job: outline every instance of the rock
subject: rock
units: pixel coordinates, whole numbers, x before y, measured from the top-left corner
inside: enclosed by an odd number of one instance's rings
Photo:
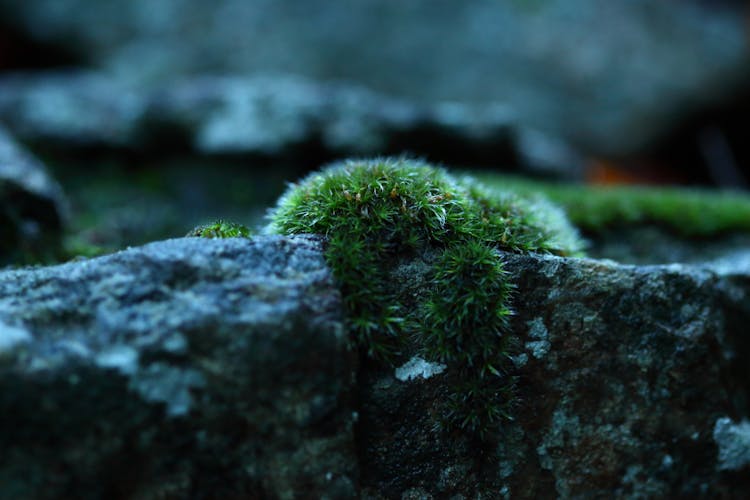
[[[587,234],[589,245],[587,249],[588,255],[598,258],[606,258],[622,263],[644,265],[655,264],[686,263],[698,265],[710,262],[726,262],[732,265],[741,265],[740,254],[746,253],[750,245],[750,234],[739,230],[719,232],[701,237],[689,237],[677,235],[674,231],[652,224],[644,223],[603,228],[595,232],[591,231]]]
[[[227,498],[286,498],[306,496],[351,499],[357,480],[350,397],[354,360],[347,350],[340,319],[340,303],[316,239],[303,237],[286,239],[269,237],[252,241],[244,239],[209,240],[193,238],[164,241],[99,258],[50,267],[0,273],[0,441],[3,451],[0,461],[0,498],[162,498],[166,497]]]
[[[59,244],[59,240],[67,212],[67,205],[61,188],[50,176],[43,164],[22,148],[4,129],[0,126],[0,223],[2,237],[0,243],[0,260],[5,262],[31,260],[53,256]]]
[[[512,333],[518,336],[517,375],[511,421],[505,423],[497,439],[484,443],[458,429],[440,430],[439,419],[447,389],[460,385],[448,366],[428,377],[402,377],[404,369],[367,366],[360,374],[361,465],[363,490],[374,498],[398,498],[420,487],[420,498],[477,497],[501,498],[600,497],[632,498],[716,497],[740,498],[750,485],[747,473],[747,423],[732,422],[750,414],[750,376],[746,368],[750,353],[744,326],[750,318],[748,270],[721,272],[710,266],[626,266],[604,261],[533,256],[505,255],[505,267],[517,287]],[[410,285],[403,277],[398,287]]]
[[[335,151],[375,152],[386,146],[388,135],[403,129],[413,128],[422,121],[428,121],[426,112],[413,105],[353,87],[319,84],[303,78],[276,76],[260,76],[251,78],[207,77],[186,80],[156,92],[150,100],[152,104],[146,122],[186,131],[196,149],[203,152],[220,153],[253,152],[270,155],[282,153],[286,149],[319,139],[327,149]]]
[[[327,2],[307,2],[303,5],[272,2],[231,0],[207,3],[196,0],[117,0],[104,3],[91,0],[1,0],[2,17],[36,40],[57,43],[80,55],[82,60],[132,81],[155,81],[188,74],[246,74],[254,71],[292,73],[322,81],[334,79],[360,83],[381,92],[423,102],[458,101],[484,105],[499,102],[511,107],[521,123],[601,153],[622,154],[637,148],[661,133],[675,119],[674,110],[703,106],[741,84],[748,67],[744,5],[740,2],[650,2],[646,0],[610,2],[605,6],[595,0],[558,0],[511,2],[482,1],[455,3],[424,0],[387,6],[375,0],[362,1],[345,9]]]
[[[75,147],[103,147],[118,148],[132,146],[137,139],[136,127],[145,107],[144,96],[131,86],[98,73],[83,71],[67,71],[38,75],[28,74],[4,75],[0,81],[0,119],[16,136],[25,140],[70,148]]]
[[[134,85],[101,73],[69,72],[60,73],[13,75],[0,78],[0,119],[18,136],[29,142],[71,149],[87,147],[175,149],[182,154],[185,143],[196,152],[215,154],[248,154],[282,156],[313,146],[324,151],[326,158],[344,154],[360,155],[410,152],[437,156],[446,161],[450,160],[496,164],[499,158],[512,158],[512,120],[506,107],[451,104],[422,105],[369,91],[359,86],[318,82],[300,77],[260,75],[249,77],[193,77],[162,84]]]
[[[527,331],[524,347],[529,363],[521,369],[519,387],[522,409],[515,420],[523,428],[525,445],[537,455],[534,466],[548,474],[555,492],[559,496],[608,495],[627,497],[715,496],[720,492],[738,492],[748,487],[747,476],[721,474],[721,461],[713,434],[717,419],[730,415],[749,415],[750,376],[744,366],[750,356],[743,326],[750,317],[747,307],[748,281],[738,287],[736,279],[747,280],[747,274],[721,274],[700,266],[679,265],[630,267],[585,260],[567,261],[553,258],[533,260],[509,257],[506,266],[518,279],[518,316],[514,319],[515,332]],[[518,472],[530,464],[506,454],[506,467],[513,468],[517,491],[535,487]],[[534,341],[543,338],[549,348],[539,356]]]
[[[719,468],[723,470],[740,470],[750,465],[750,422],[746,419],[738,424],[734,424],[728,417],[724,417],[717,420],[714,430],[714,438],[719,448]]]
[[[744,329],[750,317],[750,275],[747,268],[715,265],[628,266],[607,261],[504,254],[505,268],[516,287],[511,334],[517,336],[515,390],[500,397],[512,397],[511,416],[498,434],[485,439],[440,424],[446,394],[460,382],[451,367],[408,352],[393,366],[365,359],[360,364],[345,342],[339,299],[316,237],[259,237],[251,239],[202,240],[189,238],[159,242],[108,256],[54,267],[0,272],[0,456],[0,481],[6,498],[91,497],[272,497],[385,498],[710,497],[740,498],[750,487],[747,419],[750,414],[750,349]],[[401,266],[391,286],[408,291],[423,279],[425,265]]]

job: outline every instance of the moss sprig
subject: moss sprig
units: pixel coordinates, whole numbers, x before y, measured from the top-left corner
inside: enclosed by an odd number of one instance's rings
[[[419,332],[423,352],[428,359],[474,369],[479,377],[500,374],[503,358],[497,354],[502,353],[508,330],[508,320],[512,313],[509,304],[512,287],[497,250],[483,242],[469,241],[453,245],[446,250],[436,263],[432,280],[434,284],[423,307],[423,326]]]
[[[233,238],[240,237],[249,238],[252,234],[249,228],[241,224],[219,220],[212,223],[198,226],[191,230],[186,236],[191,237],[216,238]]]

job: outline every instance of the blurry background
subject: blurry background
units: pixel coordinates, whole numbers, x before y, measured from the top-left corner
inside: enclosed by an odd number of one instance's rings
[[[452,2],[442,0],[325,2],[317,0],[0,0],[0,121],[9,137],[44,162],[68,193],[73,231],[84,243],[114,248],[185,232],[196,224],[220,216],[254,225],[288,182],[323,163],[349,156],[411,154],[451,167],[512,172],[538,177],[602,184],[636,183],[715,186],[748,189],[750,149],[745,138],[750,99],[749,5],[744,1],[694,0],[669,1],[629,0],[483,0]]]

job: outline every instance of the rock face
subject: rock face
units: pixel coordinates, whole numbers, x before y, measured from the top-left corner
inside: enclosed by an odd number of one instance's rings
[[[268,238],[261,241],[185,239],[157,243],[94,260],[47,268],[5,272],[0,279],[0,468],[0,498],[288,498],[302,496],[348,498],[353,494],[357,475],[349,400],[353,359],[345,348],[337,295],[315,239],[301,237],[293,239]]]
[[[408,353],[397,367],[360,359],[347,349],[338,294],[325,265],[319,240],[309,237],[257,237],[251,240],[170,240],[92,260],[0,274],[0,440],[0,481],[4,498],[161,498],[165,497],[282,498],[386,498],[713,497],[739,498],[750,488],[748,431],[750,410],[750,347],[744,328],[750,318],[750,269],[710,266],[624,266],[605,261],[505,254],[505,267],[517,288],[512,333],[519,339],[513,360],[517,369],[511,416],[498,435],[485,440],[438,424],[446,392],[458,382],[450,365],[437,364]],[[408,290],[423,279],[418,264],[401,269],[394,285]]]
[[[745,365],[750,357],[744,324],[749,319],[747,269],[737,274],[685,266],[637,267],[606,265],[593,261],[535,260],[508,258],[508,269],[518,277],[518,313],[514,329],[525,333],[519,389],[521,407],[516,421],[526,434],[520,445],[536,455],[532,461],[508,457],[506,464],[518,493],[537,487],[520,473],[530,465],[548,478],[549,484],[559,496],[606,495],[612,492],[621,497],[731,496],[749,487],[741,466],[724,475],[719,457],[723,445],[714,440],[714,428],[721,419],[748,416],[750,377]]]
[[[745,39],[745,12],[740,2],[651,2],[647,0],[608,2],[605,6],[595,0],[532,0],[512,2],[485,0],[458,3],[427,0],[385,5],[377,0],[363,0],[344,9],[328,2],[307,2],[303,5],[286,2],[227,0],[208,3],[195,0],[116,0],[104,3],[91,0],[1,0],[2,16],[37,40],[58,43],[81,54],[80,58],[129,80],[150,81],[188,74],[245,74],[256,71],[292,73],[318,80],[340,79],[363,84],[382,92],[425,102],[462,101],[483,105],[495,101],[511,105],[520,122],[600,151],[620,154],[643,143],[661,130],[677,107],[707,102],[737,83],[747,68],[748,51]]]
[[[67,207],[61,188],[48,174],[43,164],[27,152],[8,135],[4,128],[0,127],[0,236],[0,260],[8,260],[15,253],[38,256],[47,249],[54,248],[59,242]]]
[[[748,269],[731,271],[678,265],[641,267],[625,266],[601,261],[506,255],[506,267],[517,286],[513,332],[520,341],[514,361],[518,369],[512,422],[507,422],[497,441],[481,443],[456,431],[446,433],[436,430],[435,418],[446,389],[460,382],[451,377],[451,367],[436,366],[407,381],[401,374],[415,359],[396,370],[368,370],[360,389],[362,432],[360,437],[363,485],[374,497],[397,498],[408,490],[416,498],[442,498],[457,494],[495,498],[663,497],[739,497],[747,488],[747,424],[750,378],[746,365],[750,355],[744,324],[750,318]]]

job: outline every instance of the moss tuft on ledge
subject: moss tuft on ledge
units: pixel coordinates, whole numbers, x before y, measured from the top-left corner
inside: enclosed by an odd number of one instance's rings
[[[455,178],[446,171],[412,159],[353,160],[331,165],[290,186],[270,215],[269,232],[283,234],[316,233],[328,236],[326,257],[340,285],[354,345],[363,349],[371,358],[390,363],[415,352],[434,360],[447,363],[468,387],[454,388],[440,419],[484,437],[494,430],[503,418],[510,418],[512,375],[512,337],[507,320],[512,313],[510,302],[512,283],[504,269],[500,251],[578,256],[582,254],[582,242],[559,208],[537,196],[522,197],[510,191],[489,189],[470,177]],[[406,301],[396,296],[389,281],[400,259],[422,255],[431,267],[426,276],[426,290]]]

